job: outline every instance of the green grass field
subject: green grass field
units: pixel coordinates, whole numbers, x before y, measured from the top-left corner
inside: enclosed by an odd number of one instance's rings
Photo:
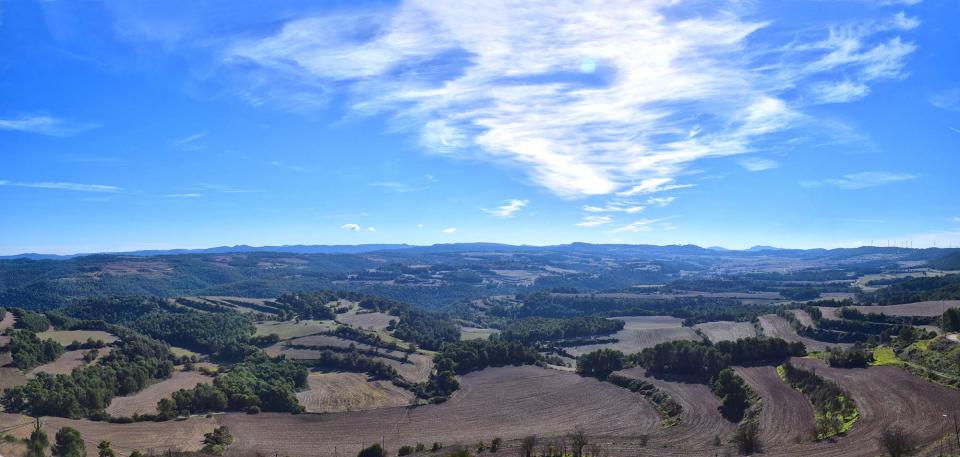
[[[882,366],[891,365],[898,366],[903,364],[903,362],[897,358],[892,348],[888,347],[878,347],[873,350],[874,361],[869,365],[874,366]]]

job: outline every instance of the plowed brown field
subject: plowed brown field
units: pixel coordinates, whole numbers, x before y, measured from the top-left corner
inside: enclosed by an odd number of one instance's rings
[[[802,342],[806,347],[808,351],[822,351],[834,346],[841,347],[849,347],[851,344],[837,343],[828,343],[815,340],[798,335],[789,322],[785,319],[779,316],[770,314],[757,317],[766,336],[780,338],[790,342]]]
[[[768,447],[779,447],[780,445],[798,442],[811,442],[814,437],[814,411],[810,402],[805,396],[782,381],[777,374],[775,366],[760,366],[758,367],[735,367],[736,371],[748,384],[755,391],[760,395],[763,402],[763,407],[760,419],[760,427],[761,439]]]
[[[449,446],[455,443],[474,444],[481,440],[487,442],[498,436],[508,441],[508,447],[515,445],[516,440],[528,435],[557,436],[565,434],[581,426],[599,442],[625,442],[640,434],[652,432],[658,428],[659,417],[641,396],[615,386],[561,371],[525,366],[486,369],[463,377],[461,389],[446,403],[412,408],[389,408],[372,411],[325,414],[268,414],[252,415],[232,413],[218,416],[219,421],[230,428],[237,441],[231,448],[233,452],[261,450],[294,456],[333,456],[335,447],[339,456],[356,455],[360,448],[384,440],[389,455],[395,455],[399,445],[440,441]],[[515,455],[516,449],[503,449],[504,455]]]
[[[88,457],[97,457],[97,445],[102,440],[108,440],[118,455],[128,455],[134,450],[145,451],[149,450],[164,451],[168,449],[176,449],[194,451],[199,450],[202,446],[203,435],[213,430],[216,426],[215,419],[197,417],[181,421],[153,422],[143,422],[127,424],[115,424],[85,420],[75,420],[52,417],[45,417],[40,419],[44,429],[52,441],[57,431],[64,426],[74,427],[83,436]],[[24,416],[9,414],[0,414],[0,429],[19,424],[30,424],[32,419]],[[9,433],[15,437],[24,439],[30,435],[31,426],[23,426]]]
[[[15,323],[15,318],[13,314],[9,312],[5,312],[4,316],[0,320],[0,333],[1,333],[9,328],[13,327]]]
[[[131,417],[135,414],[156,413],[156,406],[161,399],[169,397],[174,392],[181,389],[190,389],[201,383],[212,383],[212,378],[203,375],[198,372],[192,371],[188,372],[176,371],[167,379],[149,386],[134,395],[114,398],[106,410],[113,417]]]
[[[297,397],[301,405],[305,407],[306,411],[312,413],[331,412],[360,411],[408,405],[412,403],[415,397],[411,392],[396,386],[388,381],[368,381],[367,375],[356,373],[311,373],[308,379],[309,390],[298,393]]]
[[[709,322],[695,325],[694,328],[700,330],[711,342],[726,341],[734,341],[742,338],[757,337],[757,332],[753,324],[748,322],[715,321],[717,322]]]

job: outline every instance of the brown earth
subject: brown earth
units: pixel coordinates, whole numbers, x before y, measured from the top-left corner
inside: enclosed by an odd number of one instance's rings
[[[806,347],[808,351],[823,351],[830,347],[849,347],[851,344],[839,343],[828,343],[815,340],[798,335],[791,325],[789,321],[777,315],[770,314],[757,317],[763,330],[764,335],[783,339],[789,342],[802,342]]]
[[[87,350],[75,350],[73,351],[67,351],[62,354],[55,361],[35,367],[29,372],[28,376],[33,377],[42,372],[53,375],[60,374],[70,374],[76,368],[83,366],[85,363],[83,358]]]
[[[458,443],[474,444],[481,440],[488,442],[498,436],[507,441],[503,455],[516,455],[516,441],[527,435],[561,436],[581,426],[600,443],[632,441],[640,434],[651,433],[658,427],[659,417],[641,396],[606,383],[555,370],[527,366],[488,369],[463,376],[460,390],[446,403],[413,408],[399,407],[370,411],[327,414],[268,414],[252,415],[234,413],[217,416],[220,423],[229,426],[237,440],[230,451],[261,450],[292,456],[334,456],[334,448],[339,456],[356,455],[361,448],[383,440],[389,455],[394,455],[400,445],[439,441],[448,446]]]
[[[743,338],[757,337],[757,331],[753,324],[749,322],[716,321],[698,324],[693,327],[701,331],[711,342],[726,341],[733,341]]]
[[[682,319],[668,316],[628,316],[610,318],[625,321],[624,329],[608,337],[618,340],[614,343],[594,344],[568,348],[567,351],[572,355],[577,356],[603,348],[615,349],[628,354],[639,352],[644,349],[664,342],[680,340],[696,340],[701,338],[690,328],[682,327]]]
[[[689,455],[724,454],[723,449],[712,445],[713,437],[719,437],[724,443],[731,437],[736,425],[724,418],[718,411],[719,400],[712,392],[709,386],[701,381],[679,376],[648,376],[644,369],[639,367],[617,372],[623,375],[648,381],[669,395],[683,406],[680,424],[676,426],[659,430],[651,436],[648,446],[653,453],[644,455]]]
[[[782,381],[773,366],[761,366],[757,367],[735,367],[736,371],[761,398],[763,407],[760,418],[760,433],[761,439],[768,447],[777,446],[798,442],[810,442],[814,437],[814,413],[811,403],[805,396]]]
[[[806,327],[817,327],[813,320],[811,316],[805,311],[800,309],[793,309],[795,310],[790,310],[798,321],[802,325]]]
[[[190,389],[201,383],[211,383],[213,379],[194,371],[187,372],[181,371],[175,371],[169,378],[149,386],[134,395],[119,397],[115,397],[105,411],[115,417],[131,417],[135,414],[156,413],[156,406],[161,399],[170,397],[173,392],[182,389]]]
[[[10,328],[12,328],[15,323],[15,318],[13,314],[9,312],[5,312],[5,313],[2,319],[0,319],[0,333]]]
[[[431,357],[418,353],[408,354],[408,361],[406,362],[383,357],[371,357],[385,363],[395,368],[400,375],[406,380],[417,383],[424,382],[428,380],[433,368],[433,362]],[[306,349],[297,349],[284,347],[283,343],[279,343],[269,347],[264,351],[272,356],[283,355],[290,359],[299,360],[315,360],[320,358],[322,350]],[[393,350],[392,354],[402,357],[404,353]]]
[[[52,442],[57,431],[64,426],[74,427],[83,436],[88,457],[97,457],[97,445],[102,440],[110,440],[113,450],[119,455],[127,455],[134,450],[146,451],[150,450],[163,451],[174,449],[193,451],[199,450],[202,446],[203,435],[212,431],[216,426],[216,419],[197,417],[180,421],[154,422],[143,422],[127,424],[115,424],[85,420],[76,420],[52,417],[41,418],[42,427]],[[27,424],[10,432],[16,438],[27,438],[32,430],[32,418],[11,414],[0,414],[0,429],[21,424]]]
[[[387,328],[391,320],[397,320],[398,318],[385,313],[376,312],[370,313],[359,313],[352,309],[350,312],[338,315],[336,318],[337,321],[359,329],[366,329],[378,331],[382,331]]]
[[[311,373],[308,379],[309,390],[297,393],[298,402],[310,413],[353,411],[359,411],[409,405],[414,401],[415,397],[411,392],[396,386],[388,381],[368,381],[367,376],[363,374],[353,373]]]
[[[918,437],[923,444],[936,446],[936,442],[946,431],[949,424],[942,414],[953,414],[960,409],[960,391],[935,384],[917,377],[898,367],[886,366],[863,368],[831,368],[818,359],[796,358],[791,361],[797,366],[816,370],[817,374],[835,382],[848,391],[857,404],[861,417],[846,436],[839,437],[833,442],[821,442],[797,446],[779,445],[775,455],[822,457],[859,456],[870,457],[882,454],[878,441],[879,434],[887,427],[899,426]]]

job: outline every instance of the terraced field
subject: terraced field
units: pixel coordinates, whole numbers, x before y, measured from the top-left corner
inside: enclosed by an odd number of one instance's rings
[[[734,341],[738,339],[745,338],[756,337],[757,333],[756,329],[752,323],[748,322],[717,321],[698,324],[693,327],[703,333],[711,342],[726,341]]]
[[[396,386],[388,381],[368,381],[366,375],[355,373],[311,373],[308,379],[309,389],[297,394],[298,401],[310,413],[361,411],[384,408],[409,405],[415,400],[415,396],[411,392]]]
[[[409,354],[407,362],[404,362],[384,357],[373,357],[395,368],[401,376],[409,381],[418,383],[427,381],[433,368],[433,362],[431,357],[423,354],[416,353]],[[270,356],[283,355],[290,359],[299,360],[315,360],[321,357],[322,350],[308,349],[298,349],[285,347],[283,343],[279,343],[264,349]],[[393,353],[398,357],[402,357],[403,353],[395,351]]]
[[[399,407],[370,411],[327,414],[268,414],[252,415],[233,413],[216,416],[220,423],[229,426],[237,440],[232,449],[236,452],[259,450],[297,456],[333,456],[335,447],[339,456],[356,454],[362,447],[383,440],[389,455],[394,455],[400,445],[441,441],[448,446],[457,442],[473,444],[481,440],[488,442],[497,435],[507,441],[503,455],[516,455],[517,440],[527,435],[562,436],[580,425],[600,443],[635,441],[638,435],[652,432],[658,428],[659,416],[639,395],[606,383],[555,370],[526,366],[487,369],[463,376],[461,389],[446,403],[413,408]]]

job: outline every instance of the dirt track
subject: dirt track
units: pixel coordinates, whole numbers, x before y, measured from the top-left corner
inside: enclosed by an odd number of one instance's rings
[[[581,426],[599,441],[628,441],[641,433],[653,433],[658,427],[659,417],[644,399],[638,395],[606,383],[555,370],[527,366],[486,369],[463,377],[461,390],[445,403],[414,408],[390,408],[371,411],[328,414],[262,414],[258,415],[226,414],[218,417],[221,423],[229,426],[238,441],[230,448],[235,452],[253,448],[297,456],[333,456],[335,446],[339,456],[355,455],[362,447],[384,439],[389,455],[394,455],[399,445],[440,441],[449,446],[457,442],[474,444],[480,440],[487,442],[498,436],[508,441],[508,446],[515,446],[516,440],[528,435],[549,436],[563,435]],[[515,450],[506,448],[503,455],[515,455]]]

